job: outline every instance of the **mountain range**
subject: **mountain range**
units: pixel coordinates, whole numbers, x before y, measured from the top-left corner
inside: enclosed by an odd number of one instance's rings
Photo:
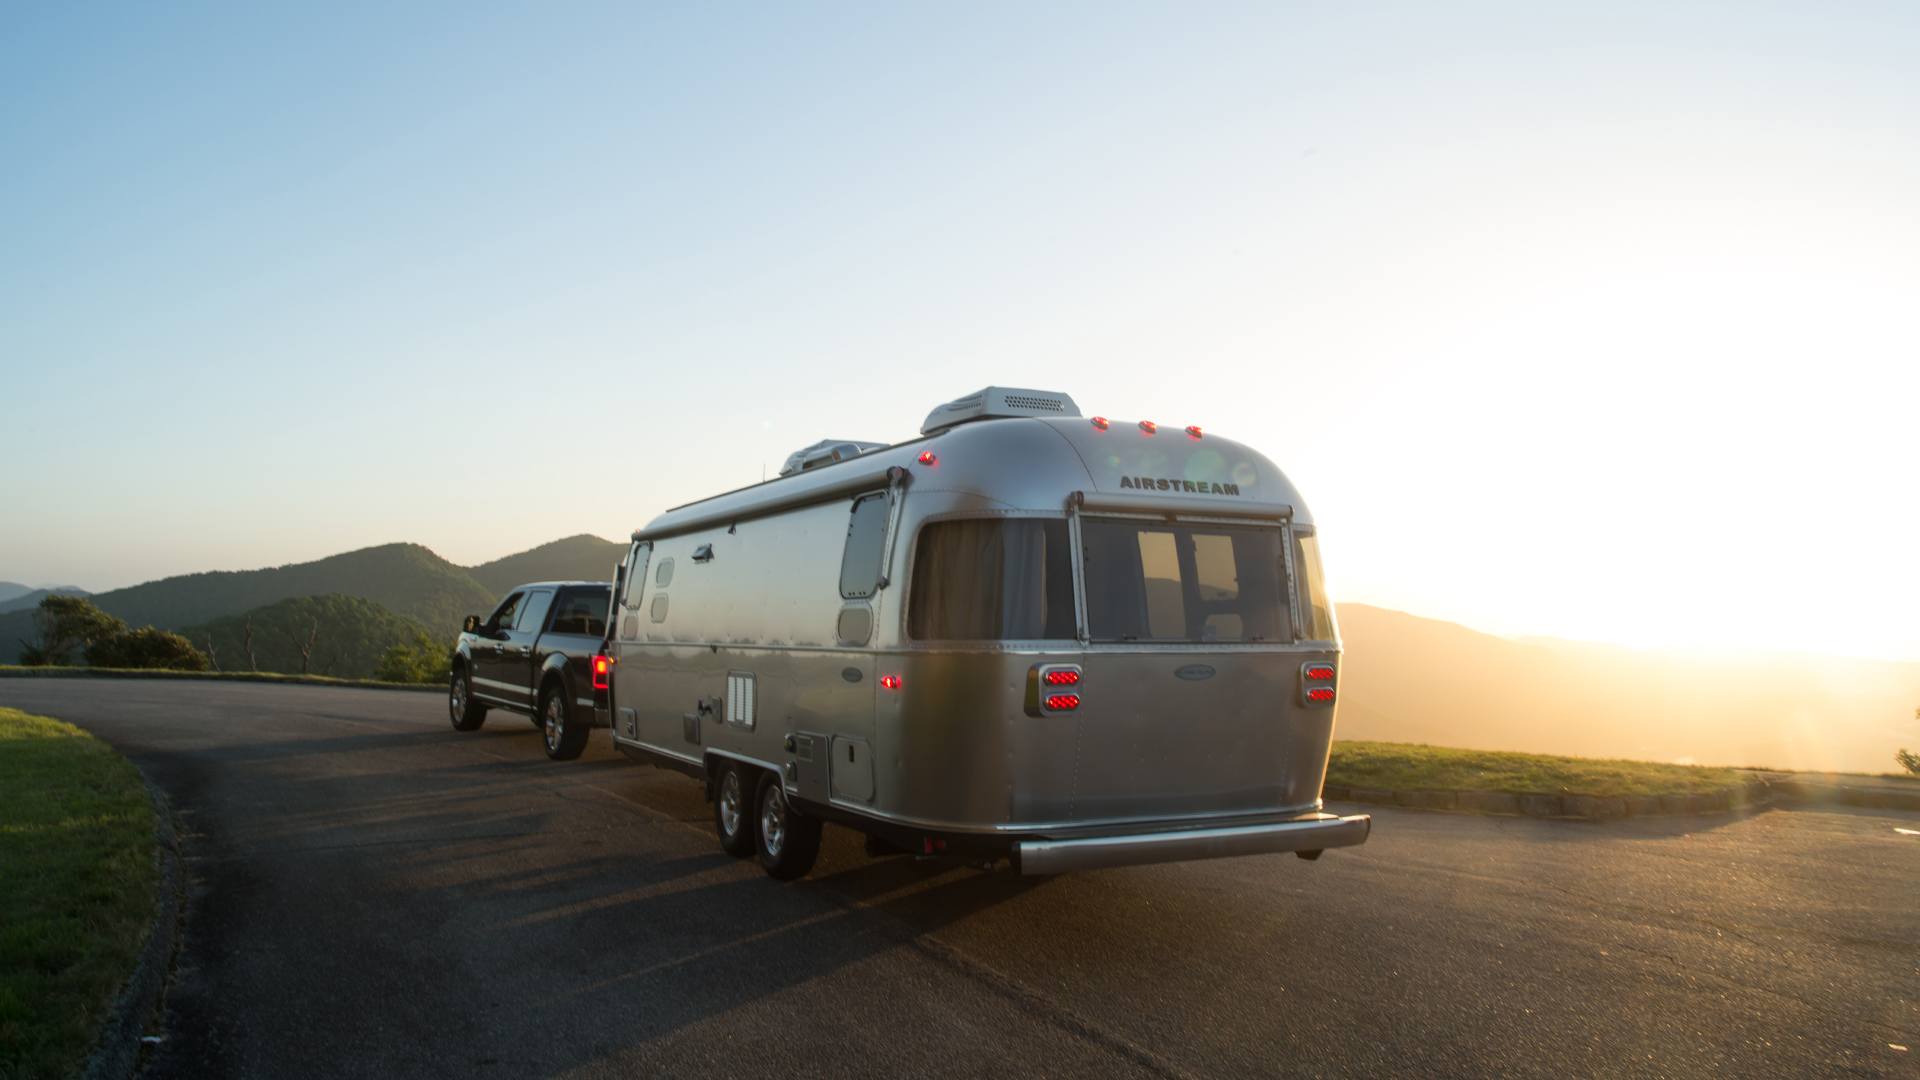
[[[199,629],[229,617],[241,617],[293,598],[336,596],[356,598],[423,628],[436,637],[451,637],[466,614],[487,614],[510,586],[532,580],[608,578],[625,545],[582,534],[477,566],[461,567],[418,544],[397,543],[357,550],[309,562],[248,571],[217,571],[176,576],[92,595],[94,604],[134,626],[152,625],[169,630]],[[0,662],[15,662],[24,642],[34,638],[33,611],[26,609],[0,613]],[[384,638],[394,626],[365,607],[357,609]],[[343,667],[334,674],[363,675],[370,672]],[[233,666],[223,651],[222,666]]]
[[[1920,749],[1920,664],[1783,654],[1736,660],[1712,659],[1553,639],[1515,640],[1379,607],[1346,603],[1338,608],[1345,649],[1340,676],[1339,736],[1593,756],[1789,768],[1888,771],[1899,747]],[[465,614],[484,615],[511,586],[533,580],[608,578],[625,545],[582,534],[476,566],[461,567],[416,544],[396,543],[276,568],[185,575],[96,594],[94,603],[132,624],[183,630],[203,650],[211,642],[221,668],[244,669],[243,627],[253,619],[257,663],[263,670],[300,671],[297,643],[302,627],[321,626],[311,669],[338,675],[366,675],[387,645],[414,640],[418,633],[449,640]],[[0,613],[0,662],[11,661],[34,632],[31,609]]]

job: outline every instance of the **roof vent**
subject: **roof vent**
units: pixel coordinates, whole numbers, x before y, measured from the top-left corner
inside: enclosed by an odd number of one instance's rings
[[[834,439],[826,439],[793,452],[787,459],[779,474],[785,476],[837,463],[877,449],[883,449],[889,444],[881,443]]]
[[[988,387],[980,391],[937,407],[928,415],[921,429],[921,434],[930,434],[973,420],[1026,417],[1077,417],[1081,414],[1070,396],[1063,393],[1004,387]]]

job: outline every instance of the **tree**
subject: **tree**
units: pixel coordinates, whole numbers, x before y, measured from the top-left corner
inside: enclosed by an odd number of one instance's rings
[[[210,668],[209,659],[180,634],[148,626],[137,630],[125,631],[91,643],[86,650],[86,659],[92,666],[107,667],[204,671]]]
[[[243,650],[247,658],[249,671],[258,671],[258,666],[253,641],[253,623],[250,615],[245,621],[243,629]]]
[[[54,593],[44,598],[35,611],[34,620],[38,634],[38,642],[24,642],[23,662],[32,665],[67,665],[74,661],[76,653],[89,650],[94,644],[126,633],[128,628],[122,620],[104,612],[86,598]]]
[[[381,655],[374,676],[382,681],[417,683],[436,683],[450,678],[452,654],[446,646],[423,633],[416,633],[413,641],[393,644]]]
[[[310,670],[312,655],[319,633],[319,622],[317,617],[311,620],[310,627],[304,641],[296,634],[289,634],[290,639],[301,657],[300,674],[308,674]]]

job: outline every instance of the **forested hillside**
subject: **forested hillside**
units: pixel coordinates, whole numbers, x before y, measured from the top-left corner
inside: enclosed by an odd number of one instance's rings
[[[507,589],[524,581],[574,578],[595,580],[607,578],[625,546],[582,534],[471,568],[457,566],[419,544],[396,543],[349,552],[310,562],[249,571],[218,571],[176,576],[92,596],[97,607],[130,623],[175,630],[194,628],[295,597],[338,595],[368,600],[392,614],[412,620],[437,637],[456,632],[465,614],[487,614]],[[18,610],[0,612],[0,662],[12,662],[35,633],[31,609],[38,596]]]
[[[356,678],[371,677],[382,655],[394,645],[411,645],[423,634],[453,647],[454,630],[432,633],[418,621],[399,615],[374,602],[351,596],[333,594],[285,599],[241,614],[227,616],[180,630],[196,647],[207,653],[219,670],[305,673]]]
[[[610,580],[615,564],[625,556],[627,545],[610,541],[588,534],[582,534],[549,543],[537,548],[473,567],[469,571],[479,582],[495,594],[503,594],[516,585],[533,581],[556,580]]]

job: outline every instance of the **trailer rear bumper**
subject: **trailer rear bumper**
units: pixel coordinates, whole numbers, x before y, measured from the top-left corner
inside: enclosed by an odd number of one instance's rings
[[[1014,845],[1015,864],[1022,875],[1041,875],[1122,866],[1260,854],[1311,851],[1363,844],[1370,832],[1370,815],[1341,816],[1320,814],[1307,818],[1267,824],[1161,831],[1070,839],[1021,841]]]

